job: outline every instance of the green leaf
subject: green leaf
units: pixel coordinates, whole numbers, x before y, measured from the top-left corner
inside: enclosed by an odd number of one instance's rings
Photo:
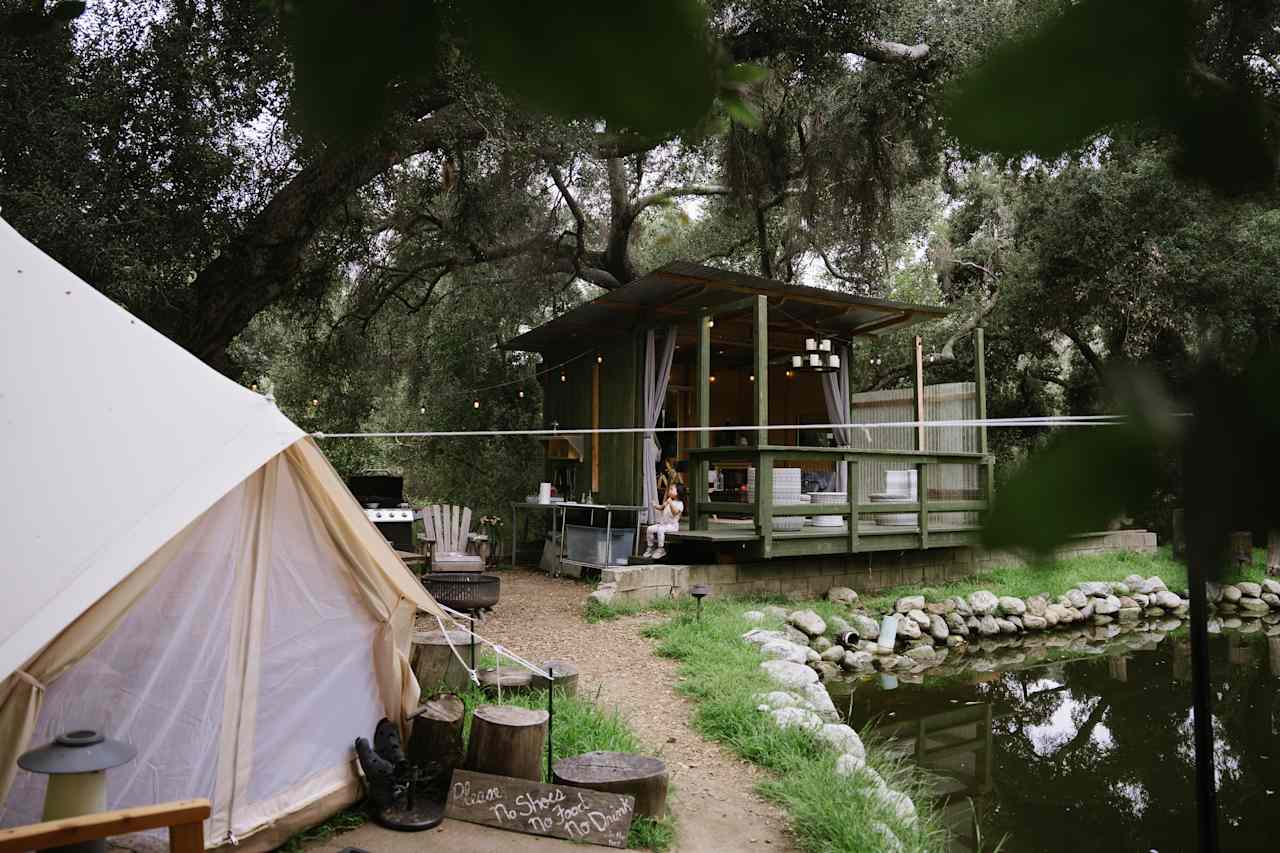
[[[1080,427],[1061,434],[1050,446],[1034,454],[999,491],[982,533],[985,546],[995,549],[1026,549],[1043,556],[1076,534],[1105,529],[1109,523],[1148,494],[1156,480],[1156,440],[1150,431],[1140,426],[1128,424],[1121,426]]]
[[[732,94],[726,94],[721,96],[721,101],[731,118],[740,124],[753,129],[759,128],[761,124],[761,116],[757,107],[740,95]]]
[[[469,22],[468,46],[477,66],[507,92],[535,108],[561,116],[604,118],[613,129],[653,134],[674,132],[696,124],[709,110],[716,92],[716,70],[704,6],[696,0],[653,0],[605,3],[594,0],[561,0],[539,3],[522,0],[490,0],[466,5]]]
[[[392,82],[427,79],[434,73],[440,38],[440,23],[436,4],[422,0],[381,0],[375,4],[353,0],[308,0],[284,5],[283,23],[294,67],[294,104],[304,131],[336,143],[355,141],[373,131],[387,115]]]

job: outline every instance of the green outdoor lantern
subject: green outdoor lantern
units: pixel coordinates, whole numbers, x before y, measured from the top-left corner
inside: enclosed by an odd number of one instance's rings
[[[42,819],[47,821],[106,811],[107,805],[106,770],[131,761],[136,755],[136,748],[128,743],[107,738],[98,731],[83,729],[60,734],[52,742],[22,754],[17,762],[22,769],[49,776]],[[53,848],[63,853],[105,853],[106,845],[105,838],[93,841]]]

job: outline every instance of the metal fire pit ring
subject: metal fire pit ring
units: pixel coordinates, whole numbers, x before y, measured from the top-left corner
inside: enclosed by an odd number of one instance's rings
[[[495,606],[499,602],[500,588],[500,577],[493,575],[462,573],[425,574],[422,579],[426,589],[436,601],[443,605],[459,611],[474,611]]]

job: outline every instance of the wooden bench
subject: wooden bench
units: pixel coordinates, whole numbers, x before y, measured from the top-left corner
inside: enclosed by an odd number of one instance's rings
[[[61,819],[0,830],[0,853],[18,853],[98,840],[114,836],[167,827],[169,831],[169,848],[172,853],[204,853],[203,821],[210,816],[211,805],[208,799],[193,799],[125,809]]]

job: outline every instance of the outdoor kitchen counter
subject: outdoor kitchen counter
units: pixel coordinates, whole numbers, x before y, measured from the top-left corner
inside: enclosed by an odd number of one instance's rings
[[[585,568],[602,569],[618,558],[611,550],[607,550],[606,560],[587,560],[569,559],[566,555],[566,535],[569,511],[589,511],[589,526],[595,527],[597,512],[603,513],[605,522],[604,528],[607,548],[611,548],[614,531],[623,529],[614,525],[614,513],[631,513],[635,515],[633,530],[635,535],[630,553],[622,555],[626,557],[632,556],[640,540],[645,507],[636,505],[597,503],[566,501],[546,503],[520,501],[512,503],[511,561],[514,567],[516,560],[517,537],[515,533],[520,511],[552,511],[552,531],[559,530],[559,550],[556,573],[559,574],[559,563]]]

